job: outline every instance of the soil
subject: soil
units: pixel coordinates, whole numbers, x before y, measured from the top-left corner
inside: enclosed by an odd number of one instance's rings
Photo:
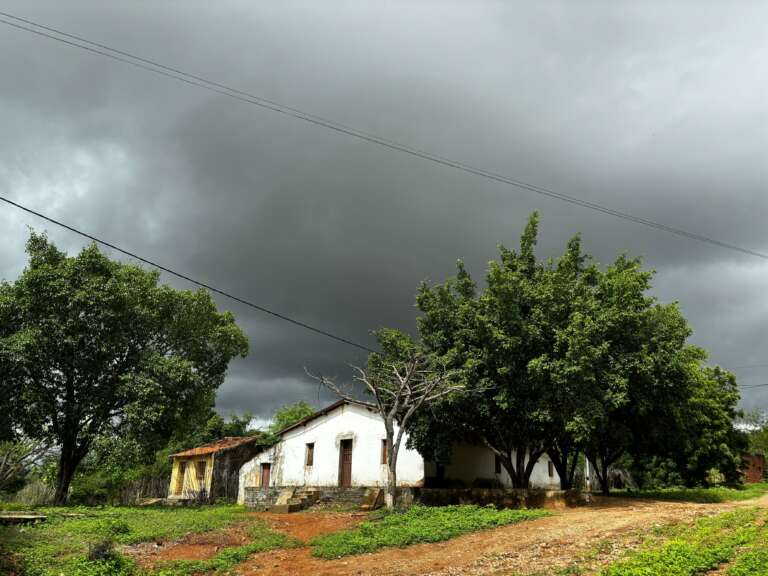
[[[250,540],[247,530],[249,523],[243,522],[222,530],[188,535],[176,542],[146,542],[125,548],[122,552],[136,559],[143,568],[149,568],[161,562],[176,560],[204,560],[212,557],[223,548],[244,545]]]
[[[246,576],[397,576],[414,575],[429,576],[535,574],[548,574],[577,562],[587,574],[615,560],[629,549],[638,547],[654,528],[680,522],[692,523],[698,517],[746,506],[768,507],[768,495],[756,500],[730,503],[704,504],[614,499],[600,500],[588,506],[556,511],[553,516],[487,531],[470,534],[441,543],[416,545],[402,549],[385,549],[374,553],[332,560],[313,558],[308,547],[285,549],[256,554],[237,568],[237,575]],[[356,513],[305,512],[292,514],[253,513],[254,517],[265,520],[270,527],[306,542],[315,536],[351,527],[365,519],[366,514]],[[162,559],[201,557],[182,554],[216,554],[200,546],[238,545],[242,543],[224,544],[228,539],[237,539],[244,529],[235,527],[213,534],[192,536],[155,554],[150,564]],[[147,559],[139,555],[143,565]]]

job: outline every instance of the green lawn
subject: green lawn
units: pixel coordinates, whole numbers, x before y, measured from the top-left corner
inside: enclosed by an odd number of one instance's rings
[[[462,534],[547,516],[549,512],[542,510],[498,510],[493,507],[484,507],[464,505],[439,507],[414,506],[405,512],[385,513],[381,514],[378,519],[366,522],[355,529],[334,533],[316,538],[311,543],[313,555],[324,558],[333,558],[368,552],[385,547],[401,547],[417,543],[444,541]]]
[[[631,553],[624,559],[609,566],[601,571],[601,576],[694,576],[704,574],[726,563],[732,563],[727,573],[733,576],[765,576],[767,572],[759,557],[752,554],[760,551],[751,549],[765,540],[768,535],[766,510],[750,508],[726,513],[699,520],[694,526],[680,529],[669,539]],[[746,567],[741,571],[733,571],[741,562]],[[756,567],[760,571],[749,571]]]
[[[39,508],[35,511],[48,515],[48,520],[32,526],[0,528],[0,574],[3,569],[2,562],[8,563],[12,557],[17,568],[23,568],[24,576],[58,576],[62,573],[68,576],[95,576],[111,574],[134,574],[132,563],[119,557],[101,563],[84,561],[90,547],[110,538],[118,545],[155,540],[161,541],[177,539],[190,532],[203,532],[222,528],[246,518],[242,506],[207,506],[170,508],[102,507]]]
[[[758,483],[754,484],[748,484],[735,488],[720,487],[706,488],[672,488],[653,490],[613,491],[612,496],[639,498],[662,500],[708,503],[716,503],[730,501],[738,501],[756,498],[768,493],[768,483]]]

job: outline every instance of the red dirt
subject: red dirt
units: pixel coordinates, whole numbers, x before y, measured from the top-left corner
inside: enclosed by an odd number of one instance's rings
[[[146,542],[127,548],[123,552],[135,558],[143,568],[149,568],[161,562],[176,560],[204,560],[212,557],[223,548],[246,544],[250,540],[247,530],[248,523],[241,523],[219,531],[194,534],[190,534],[178,541],[169,543]]]
[[[296,514],[253,513],[267,522],[270,528],[296,538],[305,543],[317,536],[335,532],[355,526],[366,519],[368,514],[364,512],[349,513],[315,512]]]

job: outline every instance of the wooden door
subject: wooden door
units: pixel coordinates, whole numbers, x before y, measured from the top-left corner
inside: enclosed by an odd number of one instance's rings
[[[340,447],[339,479],[339,486],[343,487],[347,487],[351,486],[352,474],[352,439],[348,439],[344,440],[341,440]]]
[[[184,485],[184,481],[186,472],[187,462],[183,460],[179,462],[177,471],[176,482],[174,489],[174,494],[181,495],[183,491]]]
[[[267,463],[261,463],[261,488],[269,488],[270,482],[271,464]]]

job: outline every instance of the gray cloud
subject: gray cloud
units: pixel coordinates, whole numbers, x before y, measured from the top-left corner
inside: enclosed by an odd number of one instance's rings
[[[656,292],[663,301],[679,300],[696,331],[694,341],[710,350],[712,361],[732,366],[766,363],[762,329],[768,317],[764,300],[768,263],[638,226],[418,160],[4,27],[0,28],[0,186],[12,198],[249,299],[370,345],[369,330],[381,326],[414,327],[414,291],[421,279],[443,280],[460,256],[480,276],[500,243],[514,245],[530,211],[542,211],[541,255],[556,254],[570,235],[582,231],[587,248],[603,263],[623,251],[641,256],[657,271]],[[729,7],[716,3],[403,3],[149,3],[9,2],[7,10],[366,130],[560,191],[757,250],[768,251],[763,215],[767,213],[768,85],[768,46],[762,29],[768,10],[758,3]],[[303,374],[303,366],[345,377],[348,362],[362,362],[362,354],[220,298],[220,305],[233,310],[251,339],[251,356],[235,363],[217,401],[221,411],[248,410],[266,417],[280,404],[302,398],[317,404],[328,401]],[[25,225],[48,229],[56,243],[74,252],[83,241],[5,207],[0,212],[0,276],[13,279],[24,266]],[[768,382],[768,368],[737,369],[743,383]],[[745,407],[767,406],[768,389],[745,392]]]

